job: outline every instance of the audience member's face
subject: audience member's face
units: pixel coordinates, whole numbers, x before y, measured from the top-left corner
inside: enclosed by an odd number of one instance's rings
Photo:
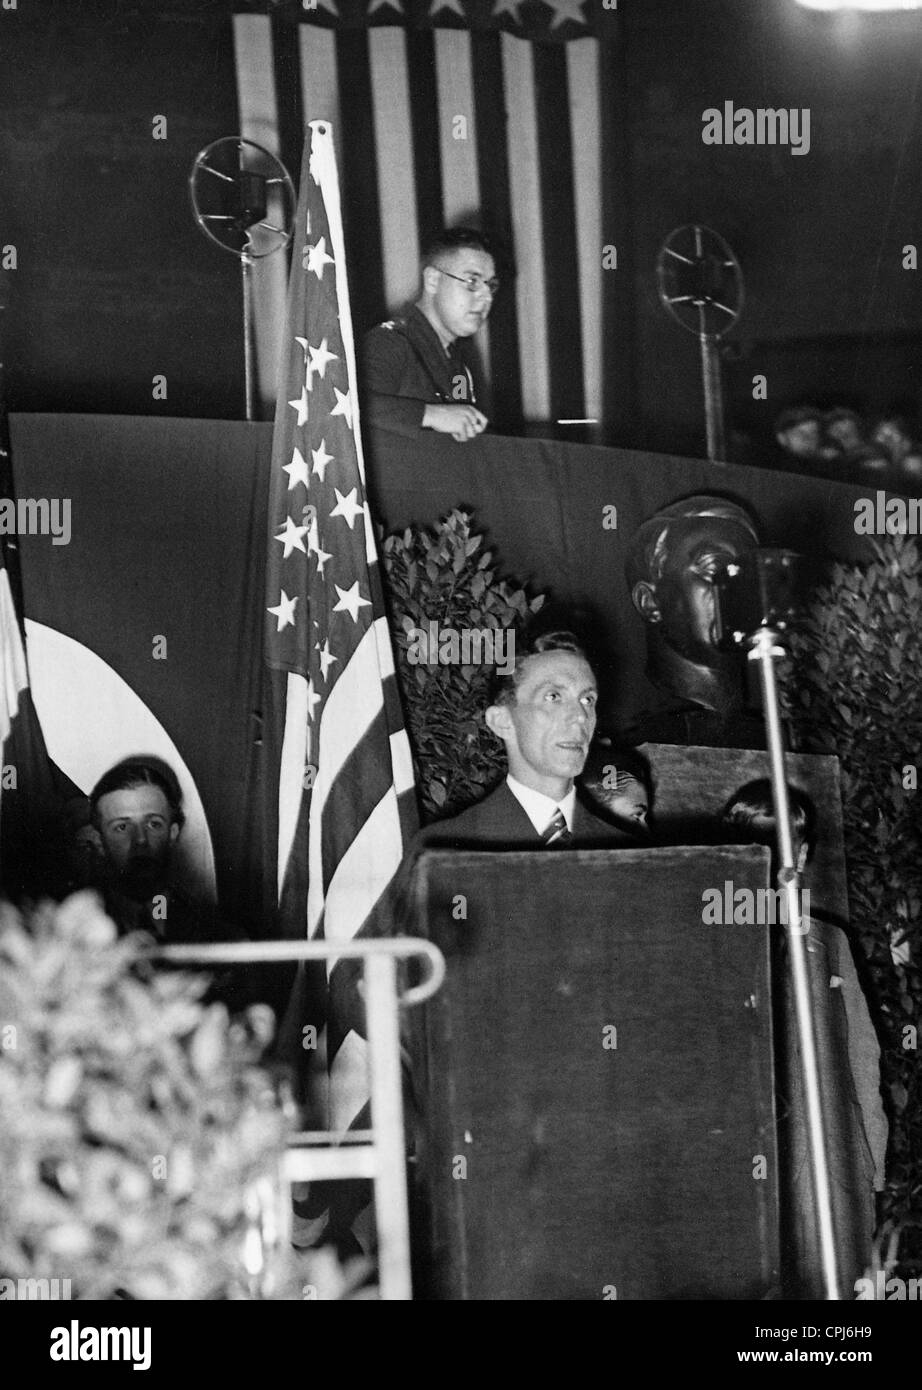
[[[828,423],[826,427],[826,434],[843,453],[852,453],[864,447],[865,443],[858,422],[848,417],[840,417]]]
[[[165,880],[171,847],[179,833],[179,827],[172,819],[168,801],[159,787],[143,784],[139,786],[110,792],[100,798],[97,808],[98,828],[106,857],[119,883],[129,895],[143,898],[153,893]]]
[[[819,454],[821,442],[820,425],[818,421],[808,420],[791,426],[779,435],[779,441],[788,452],[798,457],[813,458]]]
[[[573,780],[582,771],[596,724],[597,684],[591,668],[583,657],[567,652],[548,652],[526,657],[513,703],[491,706],[487,716],[489,726],[505,743],[510,773],[517,780],[556,799],[568,792]]]
[[[899,463],[912,449],[912,441],[895,420],[882,420],[873,432],[872,442],[882,447],[887,453],[893,462]]]
[[[104,862],[99,834],[91,824],[85,824],[76,829],[68,841],[68,856],[72,875],[78,886],[92,886],[99,881]]]
[[[746,528],[734,521],[717,517],[703,518],[673,525],[669,531],[667,557],[663,574],[654,586],[660,633],[667,645],[688,659],[704,665],[712,665],[724,655],[716,649],[716,616],[715,581],[730,563],[755,547],[755,541]]]
[[[901,467],[901,472],[904,479],[916,485],[922,478],[922,455],[915,453],[910,453],[902,460]]]
[[[754,842],[767,844],[772,852],[772,865],[771,870],[773,878],[777,873],[780,865],[778,860],[776,822],[774,815],[756,814],[752,816],[751,826]],[[792,849],[796,867],[799,873],[803,873],[808,855],[809,847],[802,834],[792,825]]]
[[[649,800],[646,789],[643,784],[630,776],[620,788],[605,793],[605,803],[613,813],[623,819],[635,822],[643,828],[647,829],[649,810]]]
[[[484,251],[473,248],[460,248],[453,251],[440,253],[436,258],[439,270],[433,291],[428,298],[429,316],[442,336],[451,340],[468,337],[475,333],[487,319],[492,306],[492,295],[483,282],[495,277],[494,259]],[[478,276],[480,283],[474,291],[454,277]]]

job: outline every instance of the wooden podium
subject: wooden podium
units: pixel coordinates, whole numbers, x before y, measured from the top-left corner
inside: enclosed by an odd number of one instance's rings
[[[778,1163],[775,1140],[768,927],[703,921],[707,892],[767,889],[770,857],[763,847],[717,847],[523,853],[428,851],[420,859],[415,884],[418,926],[448,957],[447,983],[422,1014],[412,1039],[421,1120],[418,1163],[424,1260],[416,1296],[440,1299],[530,1300],[641,1299],[758,1299],[778,1290]]]

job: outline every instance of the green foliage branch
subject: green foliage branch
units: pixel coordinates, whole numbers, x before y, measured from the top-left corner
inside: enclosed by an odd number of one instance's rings
[[[258,1062],[275,1026],[268,1008],[255,1005],[242,1020],[230,1020],[222,1004],[204,1004],[207,976],[154,969],[142,960],[148,941],[139,934],[120,939],[93,893],[78,893],[59,906],[46,903],[27,918],[0,902],[0,1274],[6,1299],[22,1280],[58,1280],[59,1296],[85,1300],[121,1298],[195,1300],[350,1296],[351,1278],[328,1250],[295,1257],[285,1243],[280,1162],[289,1123],[275,1079]]]
[[[833,565],[828,583],[817,592],[803,630],[791,638],[791,667],[783,686],[786,711],[803,751],[838,754],[841,768],[844,830],[851,928],[871,976],[882,1048],[883,1091],[891,1127],[882,1231],[901,1231],[901,1255],[907,1269],[922,1270],[922,1070],[919,1047],[922,1030],[922,919],[922,791],[916,789],[922,760],[922,557],[914,538],[894,537],[873,544],[874,559],[865,565]]]
[[[485,665],[420,665],[407,660],[412,628],[427,629],[431,619],[442,629],[512,629],[520,640],[528,620],[544,604],[544,595],[529,599],[523,588],[498,577],[492,553],[482,549],[483,536],[472,534],[472,514],[455,508],[433,528],[412,527],[383,540],[382,557],[398,670],[424,818],[431,819],[455,813],[478,800],[504,776],[505,757],[501,746],[485,727],[481,714],[488,697],[492,669]]]

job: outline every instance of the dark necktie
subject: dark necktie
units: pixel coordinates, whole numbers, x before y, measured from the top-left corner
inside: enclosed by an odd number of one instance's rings
[[[541,838],[545,847],[557,849],[565,846],[572,838],[572,833],[569,829],[564,814],[558,805],[551,820],[543,832]]]

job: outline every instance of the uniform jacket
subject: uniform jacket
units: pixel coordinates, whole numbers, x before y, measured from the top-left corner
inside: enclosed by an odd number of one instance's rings
[[[426,404],[439,403],[477,403],[477,388],[468,355],[463,345],[456,342],[446,351],[432,326],[416,306],[411,306],[405,315],[378,325],[366,334],[363,347],[361,383],[363,395],[363,414],[370,424],[403,434],[415,435],[421,427]]]

